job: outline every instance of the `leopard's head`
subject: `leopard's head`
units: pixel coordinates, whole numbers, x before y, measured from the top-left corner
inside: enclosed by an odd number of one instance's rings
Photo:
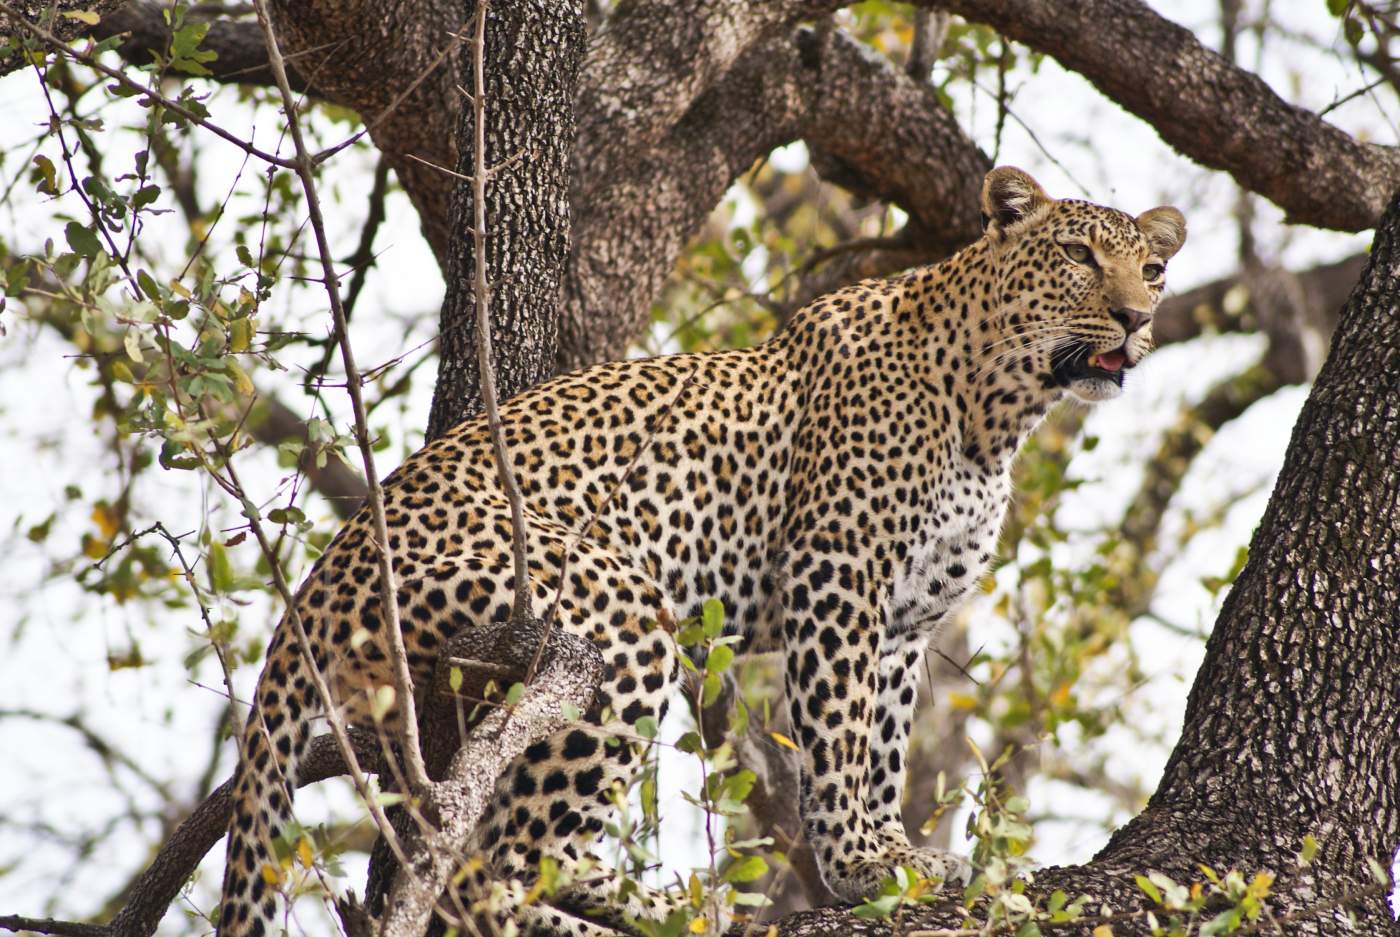
[[[981,201],[992,268],[999,295],[989,318],[992,353],[1048,390],[1061,389],[1084,401],[1103,401],[1121,394],[1125,372],[1140,362],[1152,346],[1152,318],[1164,289],[1167,262],[1183,245],[1187,226],[1181,213],[1173,207],[1156,207],[1134,217],[1122,211],[1079,200],[1050,198],[1030,175],[1011,166],[991,170],[984,182]]]

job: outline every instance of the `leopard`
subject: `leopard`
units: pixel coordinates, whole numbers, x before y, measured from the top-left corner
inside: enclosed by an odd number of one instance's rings
[[[598,843],[643,756],[635,731],[643,719],[662,720],[684,670],[673,623],[701,614],[707,599],[722,603],[725,633],[738,653],[776,653],[799,772],[800,827],[829,890],[843,902],[866,901],[901,867],[939,884],[965,877],[968,864],[953,853],[912,846],[901,813],[920,662],[939,628],[987,575],[1012,494],[1011,467],[1020,446],[1053,405],[1070,398],[1088,405],[1120,396],[1127,373],[1147,356],[1168,262],[1184,244],[1187,223],[1178,209],[1161,206],[1136,215],[1083,200],[1051,198],[1029,173],[1004,165],[987,172],[979,191],[983,233],[942,262],[837,289],[794,312],[772,338],[753,347],[606,362],[541,382],[500,405],[500,428],[522,498],[530,595],[556,608],[552,626],[594,643],[604,664],[594,703],[579,718],[529,747],[504,770],[469,847],[478,864],[504,879],[531,880],[546,859],[571,868],[603,869]],[[218,930],[223,937],[260,937],[276,929],[280,894],[264,870],[293,822],[291,794],[311,739],[328,710],[311,677],[318,670],[347,725],[392,725],[381,688],[394,684],[372,517],[365,507],[334,536],[293,597],[310,654],[284,617],[271,638],[240,745]],[[477,415],[422,447],[385,479],[382,494],[402,637],[417,696],[428,683],[440,649],[461,630],[509,621],[515,589],[510,500],[500,478],[487,419]],[[615,888],[602,874],[581,876],[550,900],[511,912],[522,932],[599,937],[675,910],[665,895]]]

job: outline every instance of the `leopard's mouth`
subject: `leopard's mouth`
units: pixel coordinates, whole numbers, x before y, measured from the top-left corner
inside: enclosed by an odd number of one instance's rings
[[[1051,354],[1052,373],[1058,386],[1068,388],[1077,383],[1096,381],[1105,381],[1122,388],[1124,379],[1124,372],[1137,364],[1128,357],[1126,343],[1109,351],[1095,352],[1089,343],[1077,340],[1058,346]]]

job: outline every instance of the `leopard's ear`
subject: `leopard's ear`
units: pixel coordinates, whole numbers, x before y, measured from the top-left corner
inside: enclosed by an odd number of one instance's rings
[[[991,170],[985,177],[982,189],[981,200],[984,227],[991,233],[999,233],[1024,220],[1051,204],[1052,200],[1032,177],[1024,171],[1015,167],[1003,166]]]
[[[1154,253],[1163,261],[1170,259],[1185,242],[1187,231],[1186,221],[1182,213],[1173,207],[1163,206],[1145,211],[1136,218],[1136,223],[1145,235]]]

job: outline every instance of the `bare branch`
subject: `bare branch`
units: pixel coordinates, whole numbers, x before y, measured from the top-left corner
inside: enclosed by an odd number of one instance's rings
[[[464,745],[453,755],[445,780],[432,786],[425,809],[435,818],[434,831],[412,845],[410,862],[401,866],[391,888],[380,930],[381,937],[416,937],[423,933],[435,905],[464,856],[466,843],[495,790],[496,780],[506,766],[529,746],[568,723],[567,708],[587,711],[604,668],[602,654],[592,642],[533,620],[467,629],[448,643],[440,655],[436,692],[450,694],[448,673],[453,669],[452,659],[478,660],[506,666],[517,675],[523,675],[531,664],[536,646],[543,646],[542,665],[518,705],[495,708],[473,728]]]
[[[325,229],[314,177],[314,162],[304,140],[296,113],[297,109],[264,0],[255,0],[259,23],[264,33],[270,64],[281,94],[289,133],[296,151],[295,169],[302,184],[323,273],[323,282],[330,304],[354,419],[354,434],[361,453],[375,538],[377,538],[381,597],[402,735],[404,762],[414,794],[426,789],[430,783],[422,758],[413,688],[400,624],[396,584],[383,501],[362,396],[362,382],[348,332],[345,312],[340,297],[335,264]],[[289,613],[314,678],[321,679],[290,594],[284,592],[289,602]],[[328,693],[323,693],[329,713],[334,716],[335,706]],[[345,742],[341,743],[349,761],[354,758]],[[388,837],[391,833],[387,823],[381,823],[381,829]],[[273,572],[280,572],[273,559]]]
[[[1055,57],[1066,67],[1082,74],[1107,96],[1152,125],[1167,143],[1201,164],[1230,173],[1238,183],[1281,206],[1290,222],[1355,232],[1374,227],[1393,192],[1400,184],[1400,149],[1359,142],[1310,111],[1285,102],[1256,74],[1233,66],[1198,41],[1190,31],[1162,17],[1139,0],[1031,0],[1010,4],[996,0],[921,0],[994,27],[1008,37]]]
[[[486,415],[500,482],[509,502],[512,526],[512,551],[514,567],[514,596],[511,621],[519,623],[532,616],[531,593],[528,575],[526,534],[523,499],[507,450],[497,399],[491,332],[490,291],[487,262],[486,188],[490,174],[486,154],[486,90],[484,77],[485,47],[485,28],[490,0],[477,0],[476,20],[471,62],[474,81],[471,102],[473,117],[473,170],[471,180],[473,219],[471,230],[474,246],[473,292],[476,317],[475,333],[482,404]]]
[[[202,859],[225,834],[233,811],[233,783],[230,779],[211,793],[180,825],[173,835],[164,843],[149,867],[127,889],[130,899],[108,925],[98,925],[59,921],[44,921],[16,916],[0,916],[0,929],[25,930],[76,937],[149,937]],[[302,787],[346,773],[347,768],[332,736],[321,736],[312,740],[299,769],[297,786]],[[378,742],[372,733],[352,729],[350,735],[354,751],[377,771]]]

